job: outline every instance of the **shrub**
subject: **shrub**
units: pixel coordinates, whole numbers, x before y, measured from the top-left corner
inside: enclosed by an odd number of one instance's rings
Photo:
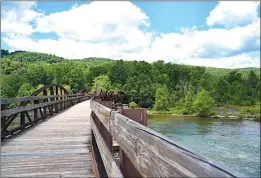
[[[209,116],[214,114],[215,112],[215,103],[214,101],[208,92],[202,89],[197,95],[195,101],[193,102],[193,106],[196,112],[198,112],[198,115],[201,116]]]
[[[138,105],[134,102],[130,102],[129,105],[130,108],[135,109],[133,108],[138,108]]]

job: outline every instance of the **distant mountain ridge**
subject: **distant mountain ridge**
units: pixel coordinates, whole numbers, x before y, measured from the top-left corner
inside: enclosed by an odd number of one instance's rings
[[[62,57],[59,57],[54,55],[42,53],[35,52],[19,51],[10,52],[10,54],[8,50],[5,50],[1,49],[1,58],[4,59],[8,59],[19,62],[44,62],[52,64],[53,63],[58,63],[71,61],[74,62],[83,61],[87,63],[89,66],[102,64],[106,62],[110,62],[114,60],[106,58],[101,58],[91,57],[83,59],[66,59]]]
[[[43,53],[34,52],[20,51],[9,52],[8,50],[1,49],[1,58],[4,59],[9,59],[20,62],[36,62],[40,61],[50,63],[57,63],[71,61],[77,62],[78,61],[86,61],[84,62],[89,63],[92,65],[97,65],[102,64],[106,62],[111,62],[115,61],[115,60],[108,58],[94,57],[90,57],[82,59],[65,59],[65,58],[54,55]],[[218,73],[222,71],[226,73],[232,70],[236,70],[244,72],[245,71],[249,71],[251,70],[255,72],[260,73],[260,68],[253,67],[243,68],[234,69],[220,68],[210,67],[206,67],[207,71],[212,72],[210,73],[216,72]]]

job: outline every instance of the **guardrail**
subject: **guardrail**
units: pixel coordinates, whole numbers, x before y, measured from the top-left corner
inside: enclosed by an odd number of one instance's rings
[[[37,122],[44,119],[69,107],[75,104],[85,100],[90,99],[90,95],[82,94],[70,94],[66,95],[59,95],[33,96],[17,98],[1,98],[1,140],[15,133],[33,125]],[[8,104],[9,105],[13,103],[18,103],[19,106],[12,108],[8,108]]]
[[[200,155],[181,145],[161,134],[146,127],[146,110],[138,112],[134,110],[130,109],[129,110],[123,109],[116,110],[112,109],[112,103],[93,98],[90,102],[92,111],[91,115],[92,141],[92,145],[97,145],[108,177],[246,177],[240,173],[231,170],[225,166]],[[118,144],[119,150],[119,159],[118,163],[114,156],[115,150],[113,144],[114,140]],[[93,146],[91,146],[91,151],[92,153]]]

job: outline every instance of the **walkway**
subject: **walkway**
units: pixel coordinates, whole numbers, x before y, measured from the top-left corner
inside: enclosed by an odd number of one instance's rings
[[[39,176],[44,177],[93,177],[93,173],[90,155],[89,152],[89,147],[91,138],[90,113],[90,103],[89,100],[75,105],[65,111],[51,117],[13,138],[7,139],[1,143],[1,177],[35,177]]]

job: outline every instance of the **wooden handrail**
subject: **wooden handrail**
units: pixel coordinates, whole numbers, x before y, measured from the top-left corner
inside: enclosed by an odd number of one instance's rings
[[[61,100],[54,101],[42,103],[38,104],[30,105],[22,107],[19,107],[11,109],[1,111],[1,116],[2,118],[6,116],[15,114],[20,113],[25,111],[29,111],[34,109],[41,108],[46,106],[50,106],[50,105],[59,103],[63,102],[77,99],[84,98],[84,96],[80,96],[78,97],[74,97]]]
[[[245,177],[244,175],[228,168],[225,166],[199,154],[177,143],[165,136],[144,126],[121,114],[93,100],[90,101],[92,111],[98,120],[115,140],[127,156],[136,169],[142,177]],[[97,130],[92,117],[91,119],[92,127],[98,147],[102,147],[104,141],[98,136],[97,138]],[[108,175],[109,177],[118,176],[110,174],[112,168],[106,165],[108,162],[103,161]],[[108,151],[100,148],[101,155],[108,155]],[[118,168],[114,168],[116,173]],[[119,173],[118,177],[122,176]]]
[[[40,96],[30,96],[26,97],[12,98],[1,98],[1,104],[6,104],[18,102],[23,102],[28,101],[39,100],[52,98],[65,97],[79,96],[83,96],[83,94],[70,94],[66,95],[56,95]]]

